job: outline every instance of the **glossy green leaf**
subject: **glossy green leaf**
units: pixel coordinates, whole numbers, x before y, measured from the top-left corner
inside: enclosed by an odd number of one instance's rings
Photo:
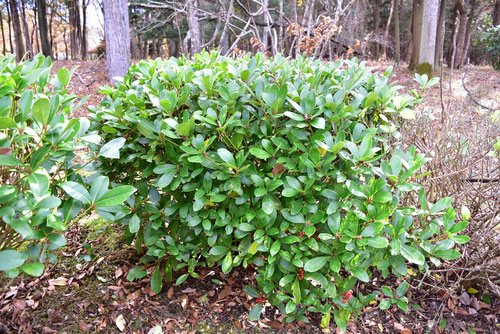
[[[4,250],[0,251],[0,271],[6,271],[14,269],[19,267],[24,264],[24,263],[27,259],[27,255],[23,254],[14,250]]]
[[[67,87],[69,83],[71,78],[71,74],[69,70],[67,68],[63,67],[61,68],[59,68],[57,72],[57,76],[60,84],[64,87]]]
[[[47,125],[49,123],[50,113],[50,103],[49,99],[45,98],[41,98],[37,100],[36,100],[32,107],[32,113],[34,120],[43,125]]]
[[[20,269],[25,273],[31,276],[33,276],[38,277],[42,275],[44,270],[44,266],[42,263],[38,262],[29,262],[31,263],[26,263],[21,266]]]
[[[17,126],[17,124],[14,119],[4,116],[0,116],[0,131],[1,129],[16,128]]]
[[[75,199],[85,204],[87,204],[91,203],[91,198],[89,192],[80,184],[72,181],[68,181],[62,184],[61,183],[61,188],[70,196]]]
[[[262,312],[263,306],[263,304],[261,303],[257,303],[259,304],[254,305],[252,309],[251,309],[249,313],[248,318],[253,321],[258,321],[260,318]]]
[[[125,139],[120,137],[112,140],[103,145],[99,151],[99,155],[106,158],[115,159],[119,159],[120,157],[120,150],[125,144]]]
[[[221,159],[228,164],[234,165],[236,164],[233,155],[227,149],[221,148],[216,151]]]
[[[419,265],[423,265],[425,262],[425,258],[421,252],[420,252],[415,248],[408,245],[401,245],[401,255],[406,258],[409,262]]]
[[[121,204],[129,198],[136,190],[133,186],[123,185],[110,190],[103,194],[100,198],[95,201],[95,205],[98,207],[108,207],[116,205]]]
[[[163,279],[161,273],[160,266],[156,267],[151,277],[151,291],[156,294],[160,293],[162,289],[163,283]]]
[[[314,272],[318,271],[323,268],[330,258],[329,256],[323,256],[319,257],[313,258],[307,261],[304,266],[304,270],[308,272]]]

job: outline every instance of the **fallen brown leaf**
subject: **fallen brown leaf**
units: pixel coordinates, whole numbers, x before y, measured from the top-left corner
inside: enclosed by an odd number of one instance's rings
[[[50,286],[66,286],[68,283],[68,279],[64,277],[57,277],[59,278],[51,279],[48,282]]]
[[[174,290],[173,287],[170,287],[168,291],[167,292],[167,296],[169,299],[172,298],[173,294],[174,294]]]
[[[88,324],[87,324],[82,320],[78,320],[77,322],[79,327],[82,332],[88,332],[90,330],[91,326]]]
[[[121,314],[116,318],[115,323],[118,329],[122,332],[124,331],[126,325],[126,321],[123,315]]]
[[[118,267],[115,271],[115,278],[118,278],[122,276],[123,275],[123,271],[121,267]]]

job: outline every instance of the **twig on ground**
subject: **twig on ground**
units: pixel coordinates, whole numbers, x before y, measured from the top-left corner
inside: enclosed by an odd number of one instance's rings
[[[491,111],[495,111],[495,109],[490,107],[486,106],[478,101],[473,95],[472,93],[467,87],[465,83],[466,73],[467,75],[468,67],[466,66],[464,66],[464,72],[462,78],[462,85],[464,89],[467,93],[471,100],[477,105],[483,108]]]

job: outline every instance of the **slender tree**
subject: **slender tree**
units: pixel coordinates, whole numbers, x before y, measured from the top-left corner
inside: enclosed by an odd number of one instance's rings
[[[130,65],[130,41],[128,5],[127,0],[103,0],[104,8],[104,20],[106,44],[106,57],[108,72],[108,78],[112,81],[114,77],[124,76]]]
[[[6,5],[7,12],[8,34],[10,50],[10,53],[14,53],[14,49],[12,39],[12,28],[11,16],[9,7],[9,3],[7,0]]]
[[[436,50],[434,60],[434,68],[438,68],[438,67],[442,66],[441,62],[443,54],[444,45],[445,29],[446,2],[446,0],[440,0],[439,14],[437,27],[436,38]]]
[[[492,15],[492,22],[493,26],[499,26],[500,24],[500,0],[496,0],[494,9]]]
[[[4,8],[0,7],[0,26],[2,38],[2,47],[3,47],[2,51],[5,56],[6,53],[6,42],[4,30],[3,19],[3,9]]]
[[[379,32],[380,26],[380,11],[382,4],[382,0],[375,0],[374,3],[373,7],[374,27],[373,31],[374,33],[375,38],[374,51],[374,59],[378,59],[380,55],[380,30]]]
[[[468,0],[457,0],[456,5],[456,10],[458,14],[458,27],[455,28],[456,34],[455,38],[456,40],[456,47],[455,58],[453,61],[455,68],[461,67],[465,60],[463,57],[464,55],[463,51],[466,45],[466,36],[468,20],[469,20],[468,13]]]
[[[19,9],[18,5],[17,0],[8,0],[11,15],[11,19],[14,33],[15,48],[16,54],[16,59],[18,62],[22,60],[24,56],[25,52],[23,41],[23,35],[21,29],[21,25],[19,17]]]
[[[202,39],[198,14],[198,0],[188,0],[187,7],[188,5],[188,21],[190,38],[191,46],[191,50],[193,54],[201,51]]]
[[[23,31],[25,41],[25,45],[27,53],[27,55],[26,53],[27,58],[32,59],[34,55],[33,49],[33,45],[31,41],[29,30],[29,27],[26,12],[26,0],[21,0],[21,15]]]
[[[394,30],[395,50],[395,60],[398,65],[401,61],[401,56],[400,35],[400,20],[399,11],[400,1],[396,0],[396,3],[394,9]]]
[[[37,0],[36,5],[38,17],[38,25],[41,42],[41,46],[42,52],[45,56],[52,56],[52,51],[47,23],[47,19],[46,0]]]
[[[69,15],[70,33],[70,37],[71,59],[81,59],[81,24],[80,9],[79,0],[68,0],[67,4],[68,8]]]
[[[87,56],[87,50],[88,46],[87,35],[87,9],[90,2],[90,0],[82,0],[82,10],[81,41],[81,58],[86,60]]]

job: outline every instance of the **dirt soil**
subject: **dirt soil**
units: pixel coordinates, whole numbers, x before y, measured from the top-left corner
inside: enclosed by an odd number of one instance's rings
[[[248,320],[248,311],[254,304],[242,290],[243,285],[252,283],[254,273],[236,269],[227,277],[218,270],[201,270],[201,279],[185,281],[180,287],[165,284],[162,292],[154,296],[149,287],[149,277],[132,283],[126,280],[128,271],[140,263],[133,249],[122,240],[117,226],[106,223],[95,217],[90,217],[71,227],[65,232],[69,244],[60,252],[58,264],[50,264],[41,278],[19,278],[13,281],[8,289],[0,292],[0,333],[187,333],[321,333],[319,318],[313,317],[310,323],[286,324],[271,306],[266,306],[266,314],[259,323]],[[433,279],[441,281],[442,285],[428,284],[425,277],[410,277],[412,284],[409,295],[411,312],[407,315],[394,308],[382,312],[374,305],[365,308],[357,320],[349,324],[349,333],[500,333],[499,318],[500,302],[491,297],[478,286],[470,287],[465,291],[453,285],[453,275],[447,273]],[[464,105],[474,113],[480,109],[477,103],[498,110],[500,102],[500,72],[486,67],[470,67],[467,72],[466,83],[472,97],[465,90],[462,83],[463,71],[455,71],[450,89],[445,83],[444,92],[444,103],[450,103],[448,117],[460,117]],[[70,88],[77,96],[90,95],[84,106],[96,105],[102,97],[97,94],[98,88],[106,83],[105,63],[101,61],[76,62],[59,61],[54,68],[78,66]],[[442,108],[438,84],[425,94],[425,107],[438,114]],[[404,67],[397,67],[394,78],[406,91],[416,88],[412,74]],[[368,63],[376,71],[383,71],[389,64]],[[74,112],[76,116],[86,116],[86,108]],[[333,326],[328,331],[334,333],[339,331]],[[445,72],[445,80],[449,80],[450,72]],[[10,283],[2,279],[0,286]]]

